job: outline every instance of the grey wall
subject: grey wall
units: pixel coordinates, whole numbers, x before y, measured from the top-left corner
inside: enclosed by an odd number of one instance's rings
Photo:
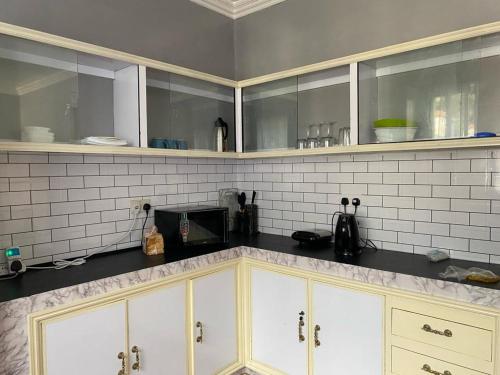
[[[264,10],[239,19],[235,22],[235,47],[236,75],[237,79],[245,79],[381,47],[463,28],[500,20],[500,3],[496,0],[471,1],[467,0],[423,0],[419,1],[407,0],[288,0]]]
[[[0,21],[18,25],[140,55],[178,65],[229,78],[234,78],[233,20],[185,0],[16,0],[0,0]]]

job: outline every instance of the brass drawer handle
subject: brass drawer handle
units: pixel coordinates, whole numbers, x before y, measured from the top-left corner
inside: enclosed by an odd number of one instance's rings
[[[196,327],[199,328],[199,334],[196,339],[197,344],[198,343],[202,343],[203,341],[203,326],[201,322],[199,320],[196,324]]]
[[[126,367],[126,362],[125,364],[126,357],[124,353],[125,352],[120,352],[117,357],[118,357],[119,360],[121,360],[121,368],[118,373],[118,375],[125,375]]]
[[[139,349],[136,345],[131,348],[131,352],[134,353],[136,358],[135,363],[132,364],[132,369],[138,371],[140,370],[140,360]]]
[[[452,331],[448,329],[446,329],[443,331],[441,331],[433,329],[432,328],[429,324],[425,324],[422,328],[425,332],[431,333],[444,336],[447,337],[452,337]]]
[[[320,329],[321,329],[319,325],[315,325],[314,332],[314,343],[315,347],[319,347],[321,344],[320,340],[319,339],[319,333]]]
[[[298,336],[299,342],[301,342],[305,341],[305,337],[303,334],[303,328],[305,324],[304,322],[304,318],[303,318],[305,313],[302,310],[299,314],[298,332]]]
[[[442,373],[438,371],[432,370],[432,369],[428,364],[424,364],[422,368],[423,371],[430,373],[434,375],[452,375],[452,373],[450,371],[446,370]]]

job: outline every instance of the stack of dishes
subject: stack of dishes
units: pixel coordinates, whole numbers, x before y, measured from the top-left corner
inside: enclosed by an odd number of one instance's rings
[[[91,136],[83,139],[81,141],[82,144],[92,145],[109,146],[127,146],[127,141],[116,137],[105,137],[95,136]]]
[[[51,129],[47,127],[32,126],[28,126],[23,128],[21,136],[21,140],[25,142],[49,143],[54,143],[55,136]]]
[[[387,119],[381,119],[374,121],[374,129],[376,137],[378,142],[382,143],[393,142],[399,142],[410,141],[414,140],[417,129],[414,123],[411,123],[404,119],[389,118]]]

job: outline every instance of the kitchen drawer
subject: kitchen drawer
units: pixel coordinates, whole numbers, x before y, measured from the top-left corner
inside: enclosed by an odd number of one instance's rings
[[[392,349],[392,374],[396,375],[435,374],[439,374],[444,375],[446,370],[452,375],[484,375],[484,373],[475,371],[470,369],[452,364],[441,360],[426,356],[393,346]]]
[[[392,334],[398,336],[406,338],[410,340],[427,344],[487,361],[492,361],[492,350],[494,333],[490,330],[469,325],[458,322],[438,318],[418,313],[392,308]],[[450,318],[455,317],[452,314]]]

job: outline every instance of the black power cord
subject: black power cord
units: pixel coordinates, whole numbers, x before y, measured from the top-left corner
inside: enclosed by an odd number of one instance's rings
[[[149,216],[149,213],[151,209],[151,205],[147,203],[146,202],[143,206],[143,210],[146,211],[146,216],[144,220],[141,235],[141,246],[144,242],[144,232],[146,223]]]

